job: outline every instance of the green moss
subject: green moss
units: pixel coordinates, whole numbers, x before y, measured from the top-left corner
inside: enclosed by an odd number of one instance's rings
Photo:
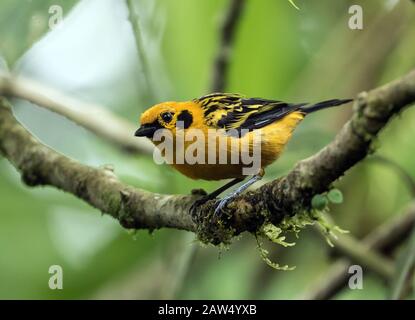
[[[268,222],[262,226],[256,235],[258,250],[262,259],[271,267],[277,270],[287,271],[294,270],[295,266],[281,265],[277,263],[270,260],[268,256],[269,254],[268,250],[264,249],[261,242],[258,238],[263,237],[272,242],[276,244],[280,245],[284,247],[291,247],[295,245],[295,242],[286,242],[286,237],[287,233],[294,233],[298,239],[299,232],[307,226],[313,224],[315,221],[312,216],[305,211],[302,212],[290,217],[290,216],[285,217],[281,222],[276,225]]]
[[[313,219],[319,224],[324,231],[325,239],[329,246],[334,247],[333,243],[331,241],[330,237],[337,239],[337,237],[336,233],[348,233],[349,231],[342,229],[338,226],[332,223],[325,218],[325,214],[328,213],[328,209],[323,210],[325,211],[318,211],[314,210],[310,213],[313,215]]]
[[[300,210],[292,216],[286,216],[282,221],[277,224],[273,224],[268,221],[264,224],[255,235],[257,240],[258,248],[261,258],[270,266],[275,269],[284,271],[293,270],[296,266],[290,267],[286,265],[282,266],[275,262],[273,262],[269,259],[267,250],[263,248],[262,244],[259,239],[261,237],[284,247],[291,247],[295,245],[295,242],[287,242],[286,237],[288,233],[294,233],[295,237],[298,238],[301,231],[305,228],[316,223],[325,231],[325,237],[327,242],[331,247],[333,245],[329,238],[332,237],[337,238],[335,233],[344,233],[348,232],[331,223],[325,218],[325,214],[329,211],[328,205],[329,201],[335,203],[339,203],[343,201],[342,193],[337,189],[333,189],[328,192],[313,198],[318,205],[314,206],[311,210]]]
[[[212,244],[217,246],[230,245],[231,242],[236,232],[232,227],[229,227],[227,221],[220,218],[213,213],[214,211],[212,207],[211,213],[205,216],[201,217],[197,222],[197,235],[198,239],[201,243],[208,244]]]
[[[334,245],[330,242],[330,237],[336,237],[335,232],[343,233],[348,232],[331,223],[323,215],[329,211],[328,203],[341,203],[343,200],[343,196],[340,190],[334,188],[326,192],[313,197],[311,209],[307,210],[301,205],[293,209],[293,215],[287,215],[280,221],[276,224],[271,222],[267,212],[258,213],[264,215],[265,221],[259,229],[254,234],[256,238],[258,251],[262,259],[271,267],[277,270],[289,271],[295,269],[295,266],[281,265],[273,261],[269,257],[269,252],[262,245],[261,238],[265,239],[283,247],[292,247],[296,243],[286,241],[288,233],[292,233],[298,240],[301,231],[310,225],[319,224],[325,232],[327,242],[330,246]],[[203,245],[213,245],[219,248],[221,252],[228,249],[236,234],[236,230],[230,227],[228,222],[233,218],[225,215],[220,218],[211,213],[201,216],[199,216],[197,223],[198,228],[197,233],[199,242]]]
[[[269,254],[268,250],[264,249],[258,237],[256,237],[257,241],[257,247],[262,259],[271,267],[277,270],[288,271],[294,270],[295,268],[295,266],[291,267],[287,265],[284,265],[282,266],[277,263],[270,260],[268,256]]]
[[[269,223],[261,227],[261,233],[271,241],[274,243],[281,245],[285,247],[290,247],[295,245],[295,243],[289,243],[285,241],[286,237],[283,235],[283,229],[274,225],[270,223]]]

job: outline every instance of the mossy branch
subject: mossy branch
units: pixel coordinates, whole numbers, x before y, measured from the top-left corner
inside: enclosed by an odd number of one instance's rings
[[[212,243],[229,242],[232,237],[245,231],[256,232],[265,222],[278,223],[285,217],[310,209],[310,202],[313,195],[327,191],[332,183],[344,174],[347,170],[360,161],[371,151],[371,144],[381,129],[387,125],[391,118],[415,101],[415,70],[402,78],[377,89],[359,95],[355,103],[353,115],[332,142],[315,155],[298,163],[286,176],[275,180],[254,191],[247,192],[229,205],[226,217],[213,216],[214,201],[208,202],[199,209],[197,217],[192,218],[189,213],[189,208],[197,196],[165,195],[151,193],[125,184],[119,181],[110,170],[89,167],[66,157],[42,144],[17,122],[6,99],[0,100],[0,152],[15,166],[22,175],[22,179],[28,186],[49,185],[70,193],[84,200],[94,207],[118,219],[124,227],[135,229],[155,229],[165,227],[181,229],[195,232],[203,241]]]
[[[14,118],[10,105],[5,98],[0,98],[0,153],[9,160],[12,165],[20,172],[23,182],[29,186],[52,186],[58,189],[72,194],[88,203],[99,210],[116,218],[124,227],[139,229],[145,228],[150,230],[165,227],[195,231],[195,226],[187,212],[193,198],[189,196],[171,196],[152,193],[126,185],[119,181],[111,170],[105,167],[101,168],[95,168],[84,165],[57,152],[41,143],[35,138]]]

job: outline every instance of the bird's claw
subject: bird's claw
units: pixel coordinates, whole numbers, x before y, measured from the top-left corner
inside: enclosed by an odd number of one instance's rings
[[[231,198],[226,197],[222,199],[221,199],[216,206],[214,213],[214,215],[218,216],[223,212],[223,208],[224,210],[230,201],[231,199]]]
[[[191,207],[190,209],[190,213],[192,217],[196,217],[197,215],[197,209],[208,201],[213,199],[206,197],[202,197],[194,202]],[[228,203],[229,203],[230,199],[226,198],[219,200],[216,201],[215,206],[214,215],[219,216],[223,211]]]

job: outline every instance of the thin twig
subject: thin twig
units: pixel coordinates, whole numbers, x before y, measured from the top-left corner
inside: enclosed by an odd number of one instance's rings
[[[376,250],[383,253],[387,253],[390,251],[403,241],[410,234],[411,230],[415,224],[415,202],[412,202],[403,212],[403,213],[378,227],[363,239],[363,244],[372,250]],[[329,269],[327,272],[324,272],[324,276],[316,281],[316,285],[311,288],[307,293],[303,294],[300,298],[310,300],[323,300],[330,299],[346,285],[350,276],[348,269],[351,263],[349,259],[341,258],[336,261]]]
[[[396,162],[382,156],[376,155],[371,156],[367,160],[371,160],[387,166],[394,170],[402,180],[403,180],[412,196],[413,197],[415,197],[415,179],[410,176],[408,172],[397,163]]]
[[[133,0],[126,0],[126,4],[129,12],[129,20],[131,24],[135,40],[137,52],[138,52],[138,57],[142,67],[144,78],[145,79],[150,98],[154,99],[157,97],[154,89],[152,80],[151,75],[150,68],[146,54],[144,45],[143,40],[143,36],[141,30],[139,16],[136,12],[134,7]]]
[[[121,149],[125,151],[141,154],[152,154],[153,147],[150,142],[137,139],[133,136],[136,128],[129,122],[109,112],[105,107],[77,100],[62,93],[28,79],[21,77],[16,77],[0,72],[0,95],[24,99],[63,116],[90,131]]]
[[[395,300],[404,298],[406,291],[411,285],[411,280],[414,274],[415,262],[415,228],[413,226],[411,236],[408,242],[407,248],[403,251],[397,260],[397,265],[395,273],[395,278],[392,283],[391,296],[390,294],[391,299]]]
[[[228,74],[229,64],[231,57],[237,27],[245,5],[245,0],[230,0],[230,4],[223,21],[220,31],[220,42],[216,56],[212,75],[211,92],[221,92],[225,90],[226,84],[226,79]]]
[[[327,231],[319,225],[315,225],[324,238],[329,237],[334,246],[335,250],[356,263],[367,269],[372,271],[377,274],[385,280],[389,281],[392,279],[394,271],[394,265],[391,260],[372,250],[368,246],[349,235],[345,234],[340,235],[337,237],[327,233]]]

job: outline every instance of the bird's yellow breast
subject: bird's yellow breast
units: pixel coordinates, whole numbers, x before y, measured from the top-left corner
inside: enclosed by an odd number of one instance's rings
[[[259,149],[254,147],[253,142],[259,142],[260,146],[260,167],[264,168],[276,160],[281,154],[285,146],[290,139],[295,128],[304,116],[301,112],[293,112],[281,119],[260,129],[255,130],[246,134],[239,138],[230,136],[226,136],[226,143],[221,145],[217,143],[209,143],[213,138],[208,132],[208,128],[203,126],[198,126],[203,132],[206,138],[204,146],[205,155],[205,159],[204,163],[200,163],[190,164],[185,161],[184,163],[177,163],[175,154],[172,166],[184,175],[193,179],[214,180],[219,180],[233,178],[239,178],[244,176],[242,169],[247,166],[241,160],[243,149],[243,145],[248,146],[250,154]],[[236,149],[239,153],[239,162],[235,163],[232,159],[233,144],[240,146]],[[220,152],[226,153],[226,163],[221,163],[219,158]],[[184,142],[184,151],[188,150],[194,142]],[[211,163],[209,155],[215,155],[216,163]]]

